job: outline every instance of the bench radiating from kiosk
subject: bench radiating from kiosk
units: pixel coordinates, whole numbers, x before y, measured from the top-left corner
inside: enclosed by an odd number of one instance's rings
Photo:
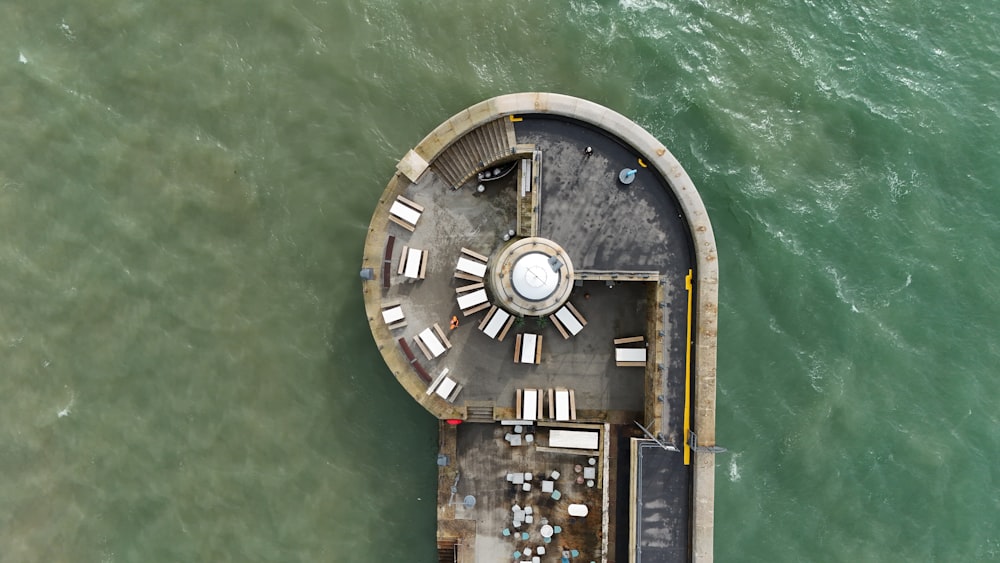
[[[553,324],[565,339],[568,339],[571,335],[575,335],[579,333],[587,323],[583,317],[571,303],[567,302],[566,304],[549,317]]]
[[[479,325],[479,329],[491,338],[499,341],[503,340],[514,321],[514,317],[508,312],[493,305],[485,317]]]
[[[481,288],[473,291],[462,293],[457,296],[457,302],[459,307],[462,311],[464,316],[467,316],[482,310],[490,306],[485,289]]]
[[[514,363],[520,363],[539,364],[541,357],[542,335],[527,333],[517,335],[516,340],[514,359]]]
[[[453,277],[474,282],[482,282],[486,274],[488,258],[485,256],[463,247],[456,266],[456,271]]]

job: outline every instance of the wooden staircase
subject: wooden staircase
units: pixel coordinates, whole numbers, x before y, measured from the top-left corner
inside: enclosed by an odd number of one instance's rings
[[[500,118],[485,124],[461,137],[434,160],[431,166],[440,177],[453,189],[457,189],[479,172],[504,159],[508,159],[513,155],[516,145],[516,140],[513,126],[508,118]]]
[[[495,422],[492,402],[486,402],[479,404],[474,404],[470,401],[467,405],[467,415],[466,422],[491,423]]]
[[[438,563],[458,563],[458,544],[456,539],[437,539]]]
[[[541,184],[541,171],[542,154],[540,150],[533,149],[530,154],[531,158],[523,158],[520,164],[518,188],[517,227],[517,234],[521,237],[532,237],[537,236],[538,230],[539,192]]]

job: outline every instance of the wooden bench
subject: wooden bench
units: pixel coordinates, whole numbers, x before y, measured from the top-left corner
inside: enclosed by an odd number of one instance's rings
[[[390,287],[391,279],[390,275],[391,271],[391,266],[392,254],[396,237],[392,235],[389,235],[386,243],[384,255],[383,266],[382,285],[384,289],[388,289]]]
[[[415,361],[412,364],[418,374],[425,382],[430,383],[432,380],[430,376],[422,366],[419,362]]]
[[[480,282],[481,283],[476,283],[470,284],[456,288],[456,294],[484,288],[484,283]]]
[[[463,247],[461,249],[461,253],[465,254],[472,258],[484,263],[488,263],[488,257]]]
[[[410,347],[404,338],[399,338],[398,342],[403,350],[406,357],[411,364],[416,361],[416,358]]]
[[[483,282],[484,278],[480,276],[477,276],[456,270],[454,276],[455,278],[473,282]]]

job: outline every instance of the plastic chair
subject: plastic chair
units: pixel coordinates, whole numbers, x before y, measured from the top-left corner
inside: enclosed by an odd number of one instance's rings
[[[521,555],[522,555],[520,551],[517,551],[513,552],[513,559],[516,560],[520,559]]]
[[[554,490],[551,495],[554,500],[559,500],[561,497],[561,492],[558,490]]]
[[[553,528],[553,533],[556,534],[561,533],[562,529],[561,526],[557,525],[556,524]]]
[[[502,535],[505,537],[509,537],[511,534],[511,532],[509,528],[504,528],[502,531]]]
[[[550,537],[546,537],[542,539],[545,544],[551,543],[551,541],[552,541]]]
[[[521,535],[521,539],[524,540],[528,540],[529,538],[529,533],[527,532],[522,532]]]
[[[571,552],[571,556],[574,557],[578,557],[579,555],[579,551],[575,549],[572,549]]]

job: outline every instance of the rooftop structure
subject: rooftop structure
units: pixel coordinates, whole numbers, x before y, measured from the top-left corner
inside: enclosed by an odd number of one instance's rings
[[[558,94],[526,93],[496,97],[461,111],[433,131],[400,161],[373,214],[363,256],[364,299],[371,331],[390,371],[413,398],[440,420],[438,543],[442,562],[559,561],[712,561],[714,485],[716,323],[718,269],[711,226],[697,191],[676,159],[646,131],[619,114],[591,102]]]

